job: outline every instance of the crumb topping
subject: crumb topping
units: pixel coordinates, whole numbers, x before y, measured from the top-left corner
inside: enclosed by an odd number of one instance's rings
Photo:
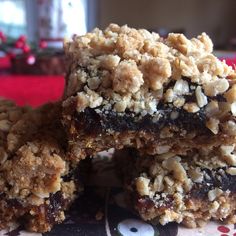
[[[136,64],[135,61],[131,60],[125,60],[121,62],[120,62],[118,66],[116,68],[115,67],[112,84],[113,82],[113,89],[114,91],[122,94],[131,93],[136,93],[144,82],[142,73],[141,73]]]
[[[206,126],[215,134],[219,132],[218,124],[221,119],[223,120],[228,114],[236,115],[235,80],[235,71],[223,61],[221,61],[213,55],[213,45],[211,39],[204,33],[195,38],[189,39],[181,34],[170,33],[166,38],[161,38],[158,34],[149,32],[142,29],[138,30],[127,26],[119,26],[112,23],[103,31],[96,28],[91,32],[83,36],[74,36],[72,40],[65,42],[64,46],[69,68],[65,93],[64,107],[68,106],[70,102],[75,101],[77,111],[80,112],[88,107],[93,108],[103,107],[104,110],[113,110],[119,113],[123,113],[129,111],[140,114],[143,116],[147,114],[153,115],[159,112],[158,105],[166,103],[171,107],[181,108],[190,113],[194,113],[207,112],[208,106],[210,104],[221,102],[218,96],[224,97],[226,100],[224,105],[218,106],[219,111],[215,113],[208,113],[212,120],[206,119]]]
[[[144,78],[145,82],[149,85],[147,86],[154,91],[162,89],[162,84],[168,82],[168,78],[170,78],[171,74],[171,65],[169,61],[165,58],[154,58],[146,55],[142,57],[141,62],[142,69],[141,70],[144,76]]]
[[[65,162],[58,154],[62,153],[58,146],[51,140],[38,140],[33,142],[29,142],[25,145],[20,148],[14,156],[10,159],[5,161],[1,166],[1,170],[0,179],[4,180],[6,186],[1,190],[8,194],[9,198],[16,198],[23,203],[28,204],[37,205],[42,204],[44,198],[48,198],[50,193],[55,193],[61,189],[61,177],[65,172]]]

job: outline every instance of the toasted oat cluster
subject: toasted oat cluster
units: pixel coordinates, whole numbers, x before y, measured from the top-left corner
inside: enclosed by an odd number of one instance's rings
[[[121,148],[125,146],[133,146],[150,154],[157,154],[167,149],[176,152],[183,152],[190,148],[198,148],[202,145],[217,146],[222,143],[233,144],[236,133],[235,117],[236,113],[236,74],[232,67],[228,66],[213,55],[213,45],[209,37],[204,33],[196,38],[188,39],[183,35],[171,33],[165,38],[161,38],[158,34],[113,24],[103,31],[96,29],[83,36],[76,36],[70,41],[65,42],[65,52],[67,56],[68,69],[63,107],[63,122],[68,132],[70,138],[71,152],[80,159],[109,147]]]
[[[182,223],[188,227],[192,227],[203,226],[208,220],[213,219],[223,221],[226,223],[236,223],[235,213],[236,207],[236,190],[235,186],[236,176],[236,166],[226,161],[225,156],[225,149],[230,147],[224,147],[219,149],[194,151],[188,153],[184,156],[179,156],[174,153],[168,153],[152,156],[144,156],[133,149],[128,149],[116,152],[115,157],[117,164],[122,175],[130,203],[143,219],[164,224],[175,221],[175,222]],[[234,147],[230,150],[235,153]]]
[[[65,152],[66,138],[60,123],[60,104],[49,104],[35,110],[27,108],[21,108],[6,100],[1,100],[0,103],[0,196],[0,228],[4,228],[15,222],[22,222],[28,230],[42,232],[49,231],[54,224],[64,221],[64,212],[69,206],[71,202],[75,197],[76,185],[73,177],[62,180],[70,173],[69,164],[65,162]]]

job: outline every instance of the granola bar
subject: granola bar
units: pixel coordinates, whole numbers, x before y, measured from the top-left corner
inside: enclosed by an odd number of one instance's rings
[[[145,155],[141,155],[137,150],[131,149],[116,151],[115,158],[120,175],[121,174],[128,197],[129,203],[143,219],[164,225],[170,222],[176,222],[181,223],[190,228],[202,226],[208,221],[212,219],[234,224],[236,221],[235,213],[236,209],[236,189],[235,185],[236,177],[236,166],[228,164],[226,160],[226,153],[235,152],[234,145],[212,150],[193,150],[185,155],[181,156],[168,152],[164,154],[151,156]]]
[[[236,107],[236,97],[235,72],[232,67],[228,66],[213,55],[213,44],[209,37],[204,33],[195,38],[188,39],[182,34],[171,33],[165,38],[143,29],[139,30],[125,26],[111,24],[104,31],[97,29],[83,36],[74,36],[73,39],[65,42],[65,52],[67,57],[68,71],[66,78],[66,86],[63,105],[63,123],[68,133],[72,158],[81,159],[98,152],[112,147],[118,149],[125,147],[134,147],[148,154],[160,154],[167,151],[183,154],[193,148],[208,148],[235,143],[236,127],[235,123]]]
[[[43,232],[49,231],[53,225],[62,222],[65,217],[64,212],[76,196],[77,187],[76,182],[68,163],[65,162],[66,148],[66,137],[60,123],[60,104],[49,104],[35,110],[28,108],[21,108],[16,106],[11,102],[4,100],[0,100],[0,229],[7,227],[16,222],[24,225],[26,229],[30,231]]]

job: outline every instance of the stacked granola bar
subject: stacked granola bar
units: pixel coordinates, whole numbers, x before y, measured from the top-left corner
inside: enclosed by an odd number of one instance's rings
[[[158,34],[112,24],[103,31],[96,29],[83,36],[75,36],[72,40],[65,43],[65,50],[67,57],[68,69],[63,107],[63,123],[69,138],[70,160],[75,162],[100,151],[112,148],[124,150],[120,154],[125,161],[121,168],[129,167],[127,171],[123,171],[125,185],[128,191],[132,205],[144,220],[151,220],[164,224],[174,221],[181,222],[190,227],[195,227],[201,225],[209,219],[225,220],[231,223],[236,223],[235,210],[235,189],[234,185],[236,160],[235,150],[236,126],[235,120],[236,110],[236,96],[235,71],[213,55],[213,44],[209,37],[204,33],[195,38],[187,39],[184,35],[171,33],[165,38],[161,38]],[[132,148],[133,152],[130,157],[124,153],[126,148]]]
[[[213,45],[209,37],[204,33],[196,38],[188,39],[183,35],[171,33],[164,39],[155,33],[112,24],[103,31],[96,29],[83,36],[75,36],[65,43],[66,62],[68,67],[63,101],[34,109],[19,107],[7,100],[0,100],[0,228],[8,227],[12,222],[21,222],[29,231],[45,232],[64,220],[64,213],[76,197],[79,188],[77,178],[78,166],[81,160],[105,150],[115,148],[115,158],[127,193],[130,206],[145,220],[163,224],[175,221],[190,227],[203,226],[210,218],[236,224],[235,212],[236,208],[235,198],[236,162],[235,146],[236,142],[236,71],[213,55]]]

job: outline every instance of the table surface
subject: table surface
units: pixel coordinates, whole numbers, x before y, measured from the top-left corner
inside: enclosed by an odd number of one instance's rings
[[[0,97],[8,98],[14,100],[19,105],[30,105],[34,107],[41,105],[45,103],[59,100],[63,96],[64,82],[64,76],[33,76],[23,75],[19,76],[13,75],[0,75]]]

